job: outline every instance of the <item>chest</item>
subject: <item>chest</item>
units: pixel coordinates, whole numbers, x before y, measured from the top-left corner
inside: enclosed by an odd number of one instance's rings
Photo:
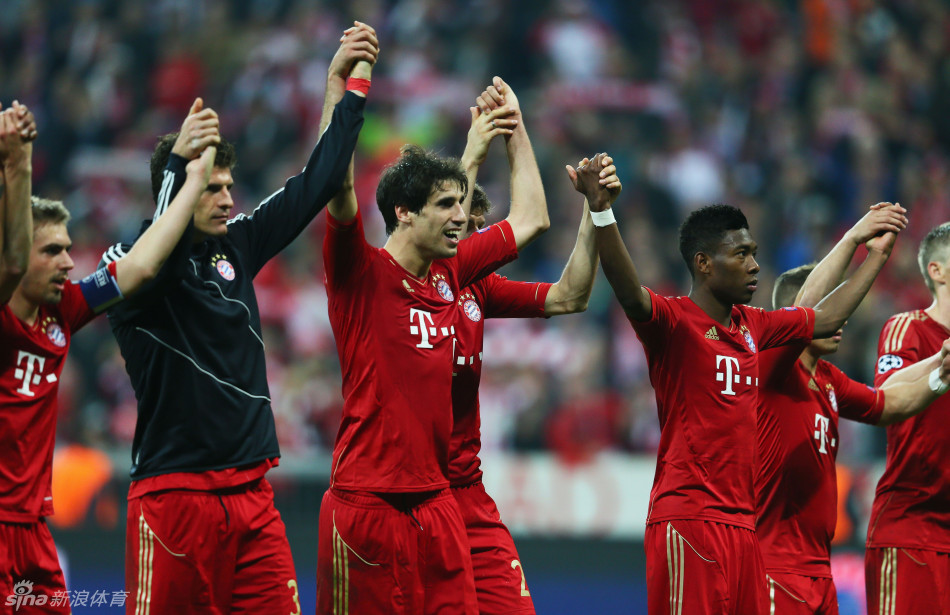
[[[31,327],[19,322],[3,334],[1,357],[3,389],[12,392],[14,396],[24,399],[40,397],[50,391],[55,391],[69,345],[70,335],[68,330],[57,316],[41,314],[37,323]]]

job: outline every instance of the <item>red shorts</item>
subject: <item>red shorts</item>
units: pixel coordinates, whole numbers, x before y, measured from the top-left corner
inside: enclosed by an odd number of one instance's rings
[[[469,549],[458,507],[449,489],[427,494],[375,494],[347,492],[330,488],[324,496],[320,510],[317,575],[317,613],[331,615],[395,614],[422,615],[447,613],[477,615],[478,611]]]
[[[865,556],[866,590],[868,611],[869,615],[915,615],[935,613],[950,614],[950,554],[925,550],[896,548],[867,548]]]
[[[129,499],[127,523],[126,564],[127,615],[146,613],[271,613],[284,615],[300,613],[295,571],[284,525],[273,503],[273,490],[265,478],[235,487],[212,491],[170,490],[151,493]]]
[[[54,542],[45,521],[41,519],[34,523],[14,523],[0,522],[0,613],[55,613],[61,615],[69,612],[69,598]]]
[[[814,577],[789,573],[769,572],[767,576],[770,608],[769,613],[788,615],[839,615],[836,589],[832,578]]]
[[[646,529],[645,542],[647,570],[648,611],[650,615],[669,614],[673,615],[714,614],[746,615],[767,612],[768,601],[764,565],[754,533],[750,530],[720,523],[697,520],[675,520],[649,524]]]
[[[494,501],[487,493],[482,483],[478,482],[468,486],[452,488],[452,492],[460,509],[470,545],[479,610],[480,615],[535,614],[534,608],[521,563],[510,532],[502,522]]]

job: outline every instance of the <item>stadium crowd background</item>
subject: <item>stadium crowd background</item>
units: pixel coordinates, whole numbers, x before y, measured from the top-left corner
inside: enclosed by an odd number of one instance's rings
[[[415,142],[448,155],[461,155],[474,99],[496,73],[509,82],[520,98],[544,180],[553,228],[502,272],[514,279],[556,281],[574,243],[582,202],[565,177],[564,165],[598,151],[612,154],[625,189],[614,209],[645,284],[665,294],[686,294],[689,278],[677,251],[676,228],[689,209],[724,201],[744,209],[760,247],[760,286],[754,304],[766,307],[776,273],[822,256],[871,203],[895,199],[908,208],[911,222],[880,278],[848,327],[836,363],[853,377],[871,382],[878,331],[888,315],[931,302],[916,266],[916,244],[950,213],[950,6],[939,0],[521,0],[354,0],[348,3],[307,0],[155,0],[147,2],[6,0],[0,16],[0,101],[21,100],[35,111],[40,132],[34,155],[34,193],[64,200],[71,211],[76,275],[93,271],[103,249],[119,239],[129,240],[152,210],[147,161],[157,135],[176,130],[192,100],[199,95],[221,115],[223,134],[238,145],[234,211],[248,213],[304,163],[316,136],[327,66],[342,30],[356,18],[376,27],[382,49],[357,153],[357,189],[372,241],[381,246],[385,236],[374,202],[376,178],[404,142]],[[660,435],[642,349],[601,277],[587,313],[548,321],[495,321],[486,328],[486,363],[481,390],[484,452],[552,450],[567,460],[580,461],[606,449],[651,454]],[[269,378],[282,451],[289,457],[325,459],[335,435],[341,407],[339,368],[327,315],[320,250],[324,216],[256,278],[268,352]],[[75,442],[127,453],[135,425],[135,398],[105,318],[76,337],[61,387],[60,443]],[[865,463],[884,457],[884,432],[843,424],[840,461]],[[480,177],[496,206],[494,220],[507,211],[507,166],[502,146],[495,144]]]

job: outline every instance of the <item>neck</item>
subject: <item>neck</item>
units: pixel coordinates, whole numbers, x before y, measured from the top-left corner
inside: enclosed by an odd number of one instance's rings
[[[714,296],[706,286],[695,286],[690,291],[689,298],[696,304],[708,315],[725,328],[731,327],[731,312],[733,307],[733,303],[723,303]]]
[[[942,286],[937,289],[935,300],[925,311],[929,317],[933,319],[945,328],[950,329],[950,291],[946,286]]]
[[[393,257],[396,262],[408,272],[419,279],[423,279],[427,276],[432,263],[432,260],[421,254],[416,246],[407,240],[404,235],[397,230],[389,238],[383,248]]]
[[[815,354],[811,351],[811,347],[807,347],[802,353],[799,358],[799,359],[812,376],[815,373],[819,356]]]
[[[14,315],[23,322],[29,325],[33,325],[38,317],[39,305],[28,300],[19,293],[15,292],[10,299],[9,305]]]

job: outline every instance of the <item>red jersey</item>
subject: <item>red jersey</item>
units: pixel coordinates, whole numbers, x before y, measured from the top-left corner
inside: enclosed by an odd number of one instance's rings
[[[452,430],[452,364],[455,344],[456,302],[462,289],[518,256],[510,225],[506,221],[490,226],[460,243],[456,257],[434,261],[426,278],[420,280],[406,271],[384,250],[367,244],[360,215],[352,223],[342,224],[329,216],[324,248],[329,315],[335,337],[343,376],[344,411],[333,454],[331,486],[341,489],[381,492],[420,492],[447,488],[449,443]]]
[[[42,305],[34,324],[28,325],[15,316],[8,304],[0,307],[0,521],[20,523],[34,522],[53,513],[51,486],[52,461],[55,439],[59,379],[69,347],[72,333],[88,323],[94,315],[77,283],[67,283],[58,304]]]
[[[453,486],[467,485],[480,480],[482,475],[478,454],[480,450],[480,421],[478,391],[482,367],[484,322],[486,318],[512,318],[543,317],[546,297],[552,284],[515,282],[495,273],[464,289],[457,300],[456,341],[453,365],[452,399],[454,419],[450,449],[449,479]]]
[[[884,392],[852,380],[831,363],[819,359],[813,376],[798,358],[805,345],[791,344],[785,347],[764,351],[759,355],[760,379],[758,425],[758,466],[756,476],[756,532],[767,571],[831,578],[830,545],[837,519],[837,482],[835,462],[840,442],[838,431],[838,416],[873,425],[880,420],[884,405]]]
[[[950,552],[950,396],[945,395],[933,402],[927,410],[907,420],[887,427],[887,450],[886,469],[878,484],[869,522],[867,547],[901,547]],[[943,341],[950,336],[950,332],[921,310],[894,315],[883,327],[878,344],[878,366],[874,383],[879,386],[896,372],[931,356],[940,350]]]
[[[798,340],[810,339],[814,329],[814,311],[808,308],[787,308],[770,312],[744,305],[733,306],[730,328],[724,328],[687,297],[660,297],[648,289],[651,295],[652,311],[650,320],[642,322],[631,321],[646,354],[651,383],[655,390],[661,433],[657,463],[647,522],[686,519],[709,520],[754,530],[754,470],[757,391],[759,387],[758,351]]]

